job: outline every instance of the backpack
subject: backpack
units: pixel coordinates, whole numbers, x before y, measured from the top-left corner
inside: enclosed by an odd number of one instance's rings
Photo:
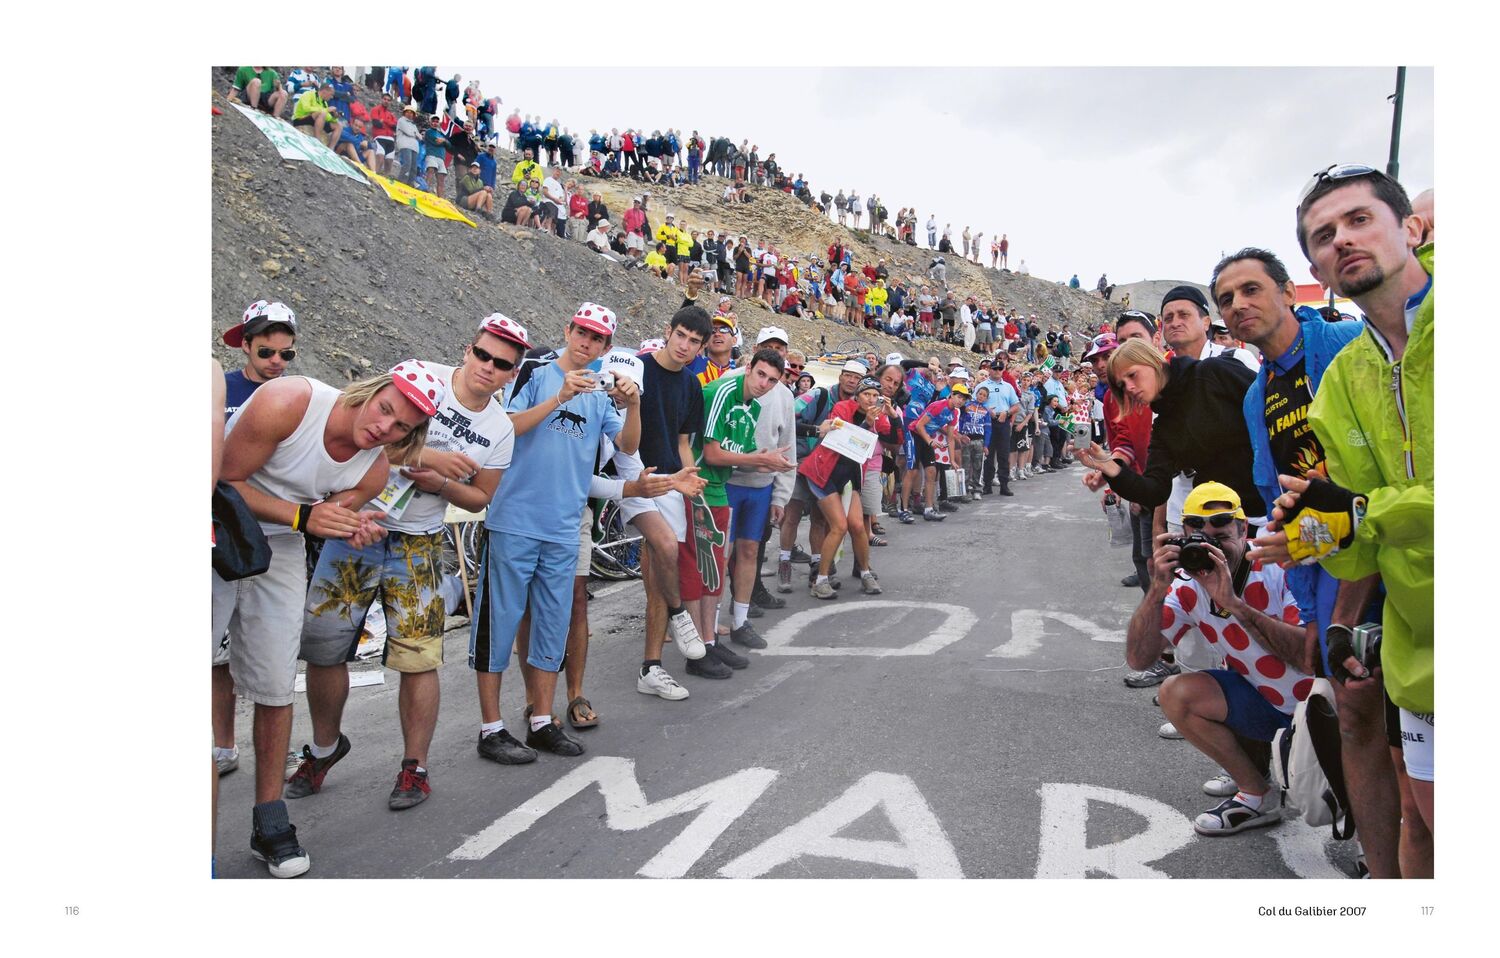
[[[830,390],[826,387],[816,387],[812,392],[817,395],[812,404],[814,417],[811,425],[816,426],[826,419],[832,407],[833,403]],[[819,444],[819,437],[815,434],[811,436],[798,436],[796,442],[799,460],[805,458]],[[799,415],[797,425],[808,425]]]
[[[1354,835],[1355,822],[1343,779],[1340,738],[1332,686],[1328,679],[1316,679],[1305,700],[1296,705],[1290,727],[1278,731],[1272,743],[1271,769],[1273,785],[1285,790],[1285,803],[1301,810],[1305,822],[1315,827],[1329,825],[1336,840],[1346,840]]]

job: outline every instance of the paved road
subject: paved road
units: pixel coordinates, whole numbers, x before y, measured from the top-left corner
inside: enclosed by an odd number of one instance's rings
[[[463,628],[447,635],[441,716],[430,762],[433,797],[412,810],[392,814],[385,804],[401,754],[394,672],[380,685],[352,689],[345,725],[354,747],[315,796],[288,804],[318,877],[843,877],[886,876],[1049,877],[1340,877],[1352,874],[1353,849],[1295,821],[1221,840],[1197,837],[1190,818],[1216,803],[1198,789],[1217,769],[1185,742],[1160,740],[1152,692],[1122,685],[1123,628],[1140,594],[1117,584],[1130,567],[1126,550],[1110,548],[1096,498],[1081,487],[1078,467],[1018,484],[1014,499],[985,499],[940,524],[887,522],[893,545],[875,553],[885,595],[816,601],[802,588],[757,623],[772,645],[729,681],[694,679],[669,647],[665,664],[693,693],[687,701],[669,703],[634,691],[643,601],[638,583],[614,588],[591,603],[592,645],[587,692],[604,721],[581,736],[588,754],[572,759],[543,754],[532,765],[502,768],[475,755],[478,717]],[[224,877],[264,876],[246,848],[253,762],[222,780],[218,869]],[[522,726],[519,672],[506,677],[501,706],[512,729]],[[309,735],[305,703],[298,696],[294,744]],[[238,721],[242,755],[249,756],[249,714]]]

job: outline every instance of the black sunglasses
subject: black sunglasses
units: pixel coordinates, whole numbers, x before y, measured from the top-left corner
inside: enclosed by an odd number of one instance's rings
[[[470,349],[473,355],[483,363],[491,363],[502,372],[514,370],[516,364],[510,361],[493,355],[477,345],[471,345]]]
[[[296,357],[296,350],[293,348],[289,348],[277,350],[271,347],[264,346],[257,348],[257,356],[263,360],[268,359],[279,353],[280,357],[286,362],[290,362]]]
[[[1185,515],[1182,518],[1182,525],[1186,528],[1200,531],[1209,525],[1216,529],[1221,529],[1230,525],[1237,518],[1233,512],[1225,512],[1206,517]]]
[[[1380,173],[1370,166],[1354,164],[1333,164],[1314,174],[1300,192],[1298,201],[1299,205],[1323,182],[1327,180],[1335,181]]]
[[[804,369],[804,366],[790,363],[786,363],[786,367],[790,370],[796,371],[800,371]]]

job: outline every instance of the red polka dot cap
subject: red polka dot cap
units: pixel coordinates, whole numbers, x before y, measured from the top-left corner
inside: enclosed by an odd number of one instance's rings
[[[436,413],[438,407],[446,398],[446,385],[424,363],[414,359],[409,359],[395,366],[391,371],[392,381],[403,394],[426,416],[430,417]]]
[[[222,334],[223,343],[232,347],[240,347],[245,339],[258,335],[273,324],[287,325],[295,336],[298,330],[297,322],[294,312],[283,303],[261,299],[250,304],[243,314],[241,323],[231,327]]]
[[[573,316],[572,322],[581,327],[612,337],[616,333],[617,322],[615,314],[608,308],[592,302],[583,302]]]
[[[524,351],[531,348],[526,328],[519,323],[501,313],[497,312],[491,314],[480,321],[479,329],[520,346]]]

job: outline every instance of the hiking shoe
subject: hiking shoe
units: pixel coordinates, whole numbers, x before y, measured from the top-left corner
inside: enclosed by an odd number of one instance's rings
[[[584,751],[582,744],[568,735],[562,728],[560,721],[555,719],[538,729],[532,729],[527,733],[526,747],[539,751],[546,751],[556,755],[571,757],[582,755]]]
[[[334,751],[328,758],[314,759],[309,745],[304,745],[302,762],[287,781],[284,791],[284,798],[295,799],[309,796],[318,792],[328,771],[351,750],[350,740],[341,732]]]
[[[1213,797],[1231,797],[1237,792],[1237,785],[1227,772],[1221,770],[1216,776],[1203,784],[1202,791],[1206,794]]]
[[[388,807],[392,810],[402,810],[421,803],[429,797],[431,789],[428,783],[428,775],[426,771],[418,771],[418,763],[416,759],[404,759],[394,787],[388,801]]]
[[[706,655],[702,658],[688,661],[686,667],[688,674],[704,678],[715,679],[727,679],[731,677],[733,670],[730,666],[726,664],[716,655]]]
[[[791,562],[801,564],[811,564],[811,555],[802,550],[795,543],[791,553]]]
[[[1214,837],[1234,834],[1248,829],[1267,826],[1278,822],[1281,817],[1280,791],[1272,787],[1263,797],[1260,810],[1254,810],[1231,796],[1216,807],[1197,816],[1193,826],[1197,834]]]
[[[930,522],[946,520],[946,515],[934,509],[926,509],[923,513],[923,519]]]
[[[1163,660],[1159,660],[1145,670],[1127,672],[1123,678],[1124,684],[1132,688],[1142,688],[1158,685],[1168,677],[1179,673],[1181,668],[1174,663],[1170,664]]]
[[[679,650],[687,660],[701,659],[705,654],[705,647],[689,613],[685,610],[669,617],[668,632]]]
[[[761,588],[752,592],[751,601],[753,605],[769,610],[778,610],[784,608],[786,604],[784,600]],[[788,580],[788,591],[791,584]]]
[[[937,505],[937,509],[942,512],[946,512],[953,513],[959,511],[959,507],[955,501],[951,500],[941,500]]]
[[[511,735],[508,729],[503,728],[487,735],[481,734],[477,747],[478,753],[483,757],[501,764],[513,765],[529,763],[536,760],[536,753]]]
[[[1016,495],[1007,486],[1003,486],[997,495],[1004,496],[1008,497]]]
[[[297,841],[295,826],[288,824],[286,830],[264,836],[253,829],[250,849],[253,857],[267,864],[272,878],[294,878],[307,872],[310,867],[310,857]]]
[[[837,597],[837,593],[828,581],[814,582],[810,588],[810,592],[813,597],[820,599],[833,599]]]
[[[708,657],[712,657],[735,670],[741,670],[747,668],[750,663],[749,659],[730,648],[728,643],[722,638],[714,644],[708,647]]]
[[[901,510],[896,517],[902,524],[911,524],[916,521],[915,517],[909,510]]]
[[[750,623],[746,622],[742,627],[732,630],[729,637],[733,643],[752,649],[767,649],[767,642]]]
[[[791,560],[779,560],[777,570],[777,591],[783,593],[788,593],[792,591],[791,572]]]
[[[747,615],[748,618],[760,618],[764,616],[764,610],[753,600],[748,604]]]
[[[224,754],[220,755],[215,749],[215,763],[217,775],[221,777],[237,769],[239,764],[239,754],[237,747]]]
[[[1171,740],[1180,740],[1184,739],[1184,735],[1180,732],[1172,722],[1166,722],[1159,727],[1158,734],[1160,738]]]
[[[655,695],[668,700],[681,700],[689,697],[689,691],[684,688],[668,673],[658,665],[652,665],[646,674],[638,676],[637,689],[639,693]]]
[[[1139,587],[1140,583],[1139,575],[1136,573],[1133,573],[1121,579],[1120,585],[1127,588],[1135,588]]]
[[[869,572],[861,577],[861,589],[864,594],[871,595],[877,595],[882,594],[882,590],[878,582],[878,578],[873,572]]]

